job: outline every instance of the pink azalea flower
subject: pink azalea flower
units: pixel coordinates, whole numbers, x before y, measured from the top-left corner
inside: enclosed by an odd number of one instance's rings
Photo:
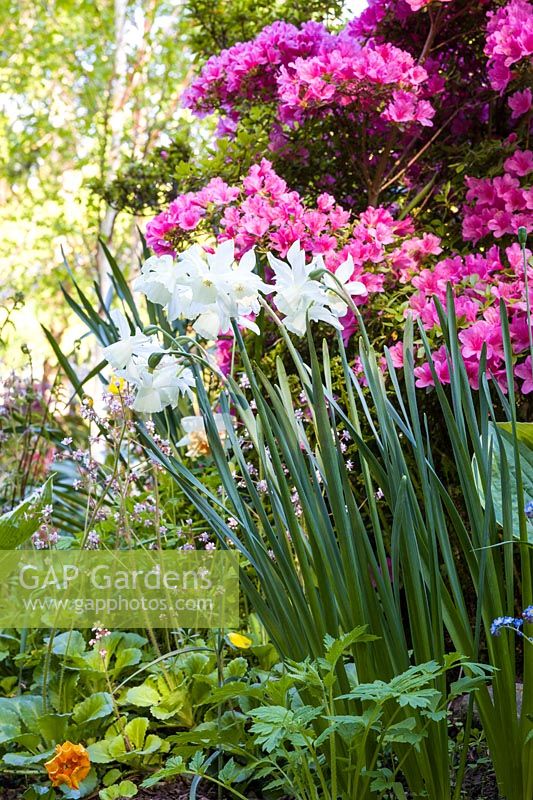
[[[515,367],[514,372],[515,375],[523,380],[521,387],[522,394],[530,394],[533,390],[533,373],[531,360],[531,356],[527,356],[526,360],[521,364]]]
[[[522,91],[518,91],[511,95],[508,100],[508,104],[512,111],[511,118],[516,119],[525,114],[531,109],[533,102],[532,90],[528,88]]]
[[[483,346],[486,345],[486,354],[488,359],[494,355],[494,350],[490,340],[493,333],[493,326],[489,323],[485,321],[479,321],[468,328],[459,332],[459,339],[462,344],[461,351],[464,359],[475,358],[479,360]]]
[[[514,154],[504,162],[504,167],[507,171],[509,173],[515,176],[525,176],[532,172],[533,172],[533,152],[529,150],[524,151],[516,150]]]
[[[389,346],[389,351],[391,359],[393,366],[397,369],[403,368],[404,364],[403,347],[403,342],[400,341],[390,347]]]
[[[434,381],[430,366],[427,362],[420,366],[414,368],[414,374],[416,378],[415,385],[419,388],[426,388],[434,385]]]

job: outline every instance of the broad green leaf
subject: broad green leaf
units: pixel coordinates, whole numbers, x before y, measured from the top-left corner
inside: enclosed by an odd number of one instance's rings
[[[111,762],[114,760],[109,749],[110,740],[103,740],[90,744],[87,748],[92,762],[98,764],[106,764]]]
[[[111,786],[113,784],[117,783],[121,777],[122,773],[120,769],[114,768],[110,770],[103,776],[102,781],[105,787]]]
[[[67,737],[66,733],[71,714],[45,714],[39,717],[38,721],[39,731],[42,737],[47,744],[57,744],[63,742]]]
[[[40,734],[40,727],[39,723],[43,710],[42,698],[39,696],[27,695],[23,695],[12,698],[13,709],[15,708],[25,728],[33,733]]]
[[[518,436],[518,450],[523,488],[523,496],[518,498],[515,453],[512,434],[502,426],[498,426],[501,430],[500,441],[506,460],[507,477],[509,484],[509,495],[502,498],[502,460],[498,438],[491,423],[489,429],[493,444],[491,471],[491,495],[494,512],[497,521],[500,526],[504,526],[504,507],[512,513],[513,525],[512,534],[516,539],[520,539],[519,516],[528,502],[533,502],[533,449]],[[473,467],[476,478],[476,484],[481,502],[485,504],[484,491],[480,481],[477,461],[474,455],[473,462]],[[527,526],[529,542],[533,544],[533,525],[528,521]]]
[[[10,550],[15,549],[28,540],[39,527],[41,523],[41,514],[43,507],[52,503],[53,493],[53,480],[50,476],[41,489],[34,491],[31,496],[27,498],[13,509],[0,517],[0,550]]]
[[[152,714],[156,719],[163,720],[169,719],[180,713],[186,705],[190,706],[189,697],[189,690],[185,687],[178,687],[162,698],[158,698],[157,702],[152,705],[150,710]]]
[[[80,726],[98,719],[109,716],[113,713],[113,705],[111,695],[107,692],[99,692],[92,695],[80,702],[74,707],[72,716],[75,723]]]
[[[100,790],[99,795],[100,800],[118,800],[121,798],[131,798],[136,796],[138,792],[137,786],[131,780],[124,780],[119,783]]]
[[[529,422],[516,422],[516,432],[518,440],[531,450],[533,450],[533,423]],[[512,423],[508,422],[499,422],[497,424],[498,428],[505,431],[512,436],[513,428]]]
[[[11,724],[2,722],[0,725],[0,745],[4,744],[11,741],[21,733],[20,728],[17,724]]]
[[[56,795],[54,789],[51,787],[35,784],[26,790],[22,796],[22,800],[56,800]]]
[[[161,698],[159,692],[152,686],[145,682],[144,684],[130,688],[126,693],[124,699],[129,704],[140,707],[149,707],[159,702]]]
[[[43,763],[51,758],[54,752],[54,748],[49,750],[35,755],[28,754],[26,755],[18,753],[8,753],[3,756],[4,763],[16,767],[23,767],[32,766]]]
[[[142,655],[142,651],[138,648],[133,647],[129,648],[125,648],[118,651],[115,663],[113,670],[115,678],[127,667],[136,665],[141,661]]]
[[[248,663],[245,658],[241,657],[233,659],[226,664],[224,668],[224,678],[235,677],[241,678],[245,675],[248,667]]]
[[[53,640],[52,651],[55,655],[65,656],[70,658],[81,657],[85,651],[86,645],[84,638],[80,632],[76,630],[64,632],[55,636]]]
[[[124,729],[124,733],[128,738],[135,749],[139,749],[143,746],[148,728],[149,722],[148,718],[138,717],[128,722]]]

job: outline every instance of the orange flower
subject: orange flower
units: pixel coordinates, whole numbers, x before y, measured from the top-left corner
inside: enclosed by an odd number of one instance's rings
[[[67,740],[65,743],[56,746],[56,755],[49,761],[44,764],[53,787],[57,787],[64,783],[71,789],[79,789],[79,782],[84,780],[87,776],[90,770],[90,759],[88,751],[81,744],[74,744]]]

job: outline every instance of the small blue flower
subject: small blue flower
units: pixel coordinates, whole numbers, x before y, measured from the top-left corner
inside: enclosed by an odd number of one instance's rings
[[[526,516],[529,520],[533,520],[533,501],[528,501],[524,507],[524,511]]]
[[[522,613],[522,618],[524,622],[529,623],[533,623],[533,605],[530,605],[524,609]]]
[[[521,627],[523,621],[521,619],[517,619],[511,616],[502,616],[493,620],[490,630],[493,636],[499,636],[503,628],[513,628],[517,630]]]

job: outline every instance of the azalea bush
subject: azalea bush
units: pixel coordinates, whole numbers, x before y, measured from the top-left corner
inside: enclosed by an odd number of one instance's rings
[[[251,248],[283,258],[296,239],[311,257],[321,255],[327,268],[333,271],[351,255],[353,262],[352,279],[363,282],[368,292],[357,297],[372,339],[394,346],[393,357],[402,366],[402,321],[408,311],[420,317],[435,348],[439,379],[447,383],[440,327],[433,297],[443,300],[447,281],[453,282],[459,328],[463,329],[462,347],[473,386],[476,381],[483,339],[489,339],[488,367],[504,381],[498,305],[502,295],[510,307],[513,351],[517,359],[516,374],[526,395],[530,392],[527,323],[521,298],[529,278],[516,237],[519,228],[532,229],[531,180],[533,157],[528,143],[531,118],[531,3],[524,1],[431,3],[379,0],[341,28],[314,21],[298,25],[276,21],[248,41],[240,42],[210,57],[181,99],[196,116],[218,118],[218,136],[203,169],[191,175],[191,189],[178,195],[146,228],[147,243],[158,255],[178,253],[201,237],[210,246],[233,238],[240,256]],[[432,384],[431,371],[420,350],[419,388]],[[350,311],[342,321],[345,344],[357,326]],[[219,342],[222,362],[229,347],[225,337]]]

